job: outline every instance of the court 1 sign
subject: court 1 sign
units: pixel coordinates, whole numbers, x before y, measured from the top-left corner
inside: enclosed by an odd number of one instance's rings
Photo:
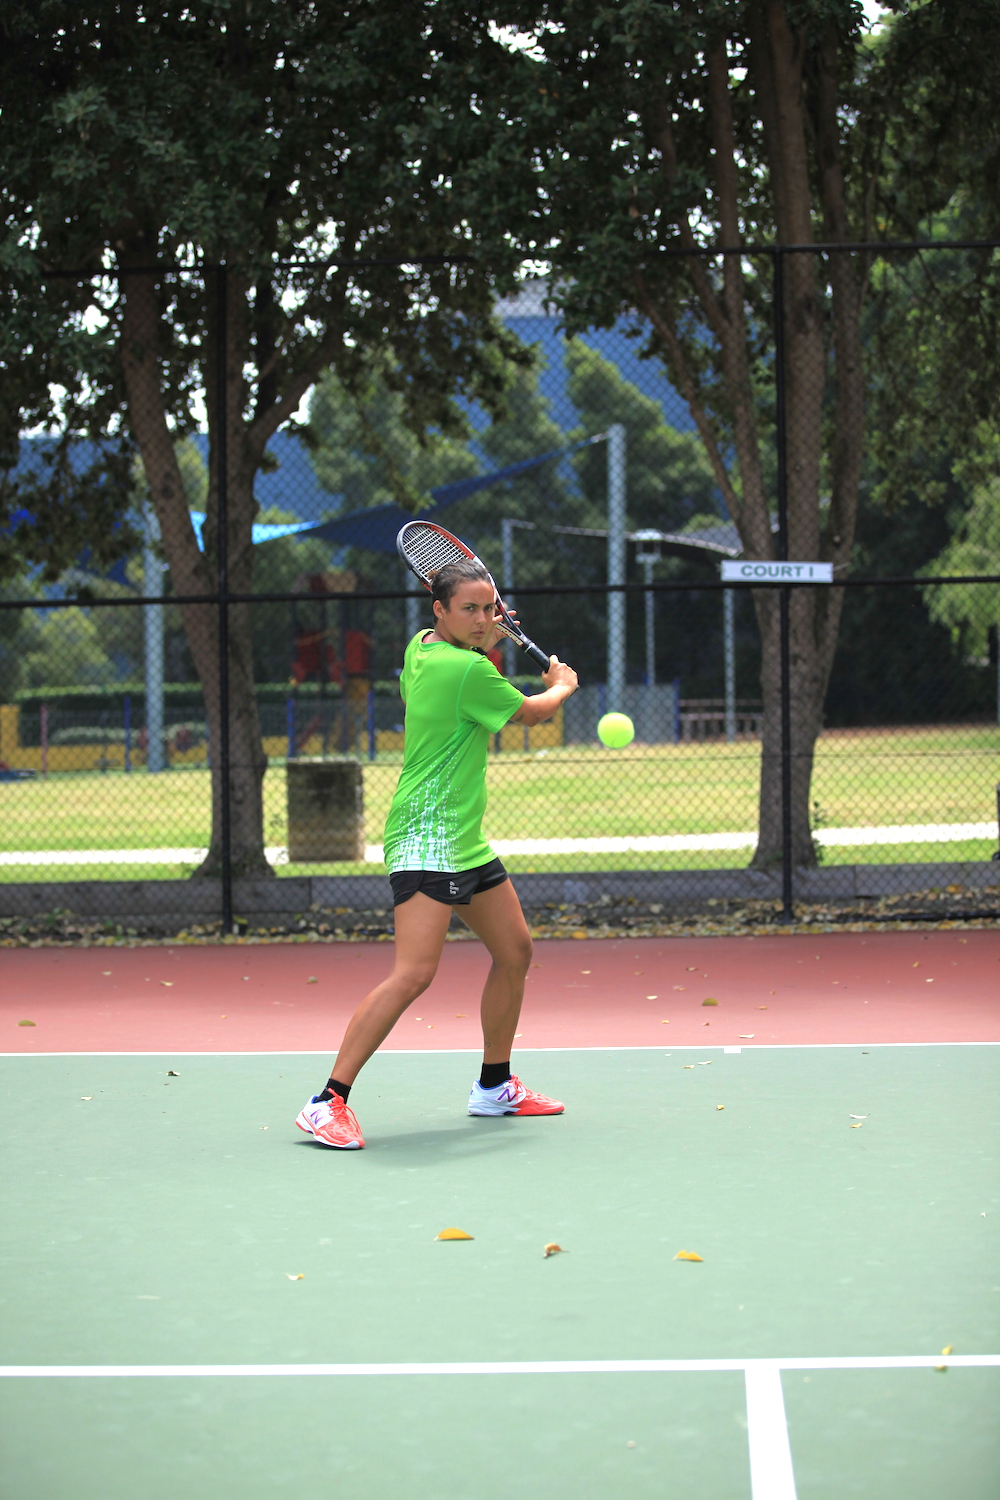
[[[721,561],[721,581],[728,582],[773,584],[812,583],[833,583],[833,564],[829,562],[808,562],[749,560],[729,561]]]

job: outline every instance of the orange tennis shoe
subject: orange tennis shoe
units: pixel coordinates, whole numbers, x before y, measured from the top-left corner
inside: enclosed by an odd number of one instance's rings
[[[470,1115],[485,1116],[515,1115],[522,1116],[554,1115],[564,1112],[564,1104],[526,1088],[516,1076],[512,1075],[507,1081],[492,1089],[484,1089],[477,1080],[474,1084],[470,1094],[468,1111]]]
[[[365,1144],[357,1119],[345,1100],[337,1094],[329,1100],[323,1100],[313,1097],[302,1109],[295,1122],[299,1128],[323,1144],[340,1149],[350,1150],[363,1148]]]

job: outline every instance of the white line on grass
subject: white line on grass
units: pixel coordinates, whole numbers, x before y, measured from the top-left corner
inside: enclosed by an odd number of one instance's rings
[[[499,857],[565,854],[735,850],[756,846],[758,833],[752,831],[695,834],[612,836],[557,838],[493,839],[492,846]],[[998,822],[979,822],[845,827],[818,829],[812,834],[816,842],[827,847],[847,847],[997,840]],[[17,851],[0,853],[0,866],[34,865],[141,864],[200,864],[209,851],[203,847],[165,847],[161,848]],[[286,846],[268,846],[264,852],[271,865],[288,865],[288,852]],[[365,863],[382,863],[383,845],[370,844],[365,847]]]

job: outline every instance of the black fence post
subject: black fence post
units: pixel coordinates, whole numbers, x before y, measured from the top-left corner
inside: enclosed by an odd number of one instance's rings
[[[232,863],[230,801],[230,734],[228,576],[228,447],[227,306],[228,279],[226,265],[220,264],[216,269],[216,467],[217,493],[217,559],[219,690],[219,771],[221,787],[220,817],[222,901],[222,931],[225,936],[233,931]]]
[[[792,752],[790,666],[790,585],[784,584],[780,587],[779,610],[781,718],[782,883],[782,921],[793,922]],[[784,329],[784,253],[779,247],[773,254],[776,439],[778,523],[778,558],[787,562],[789,554],[787,490],[787,452]]]

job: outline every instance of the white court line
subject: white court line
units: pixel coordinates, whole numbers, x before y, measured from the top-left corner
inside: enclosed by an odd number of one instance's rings
[[[894,1048],[961,1047],[1000,1047],[1000,1041],[964,1041],[906,1042],[796,1043],[783,1044],[761,1043],[735,1048],[721,1044],[694,1045],[665,1043],[652,1045],[550,1047],[522,1047],[518,1053],[609,1052],[644,1051],[669,1053],[716,1051],[725,1053],[773,1050],[860,1050],[869,1051]],[[328,1057],[336,1054],[336,1049],[276,1049],[225,1051],[174,1049],[148,1051],[66,1051],[0,1052],[0,1058],[106,1057]],[[426,1049],[393,1048],[378,1052],[378,1056],[440,1056],[470,1054],[479,1055],[483,1049],[479,1047]]]
[[[783,1394],[780,1365],[759,1363],[745,1367],[745,1389],[752,1500],[796,1500],[796,1488]]]
[[[941,1355],[767,1359],[627,1360],[422,1363],[125,1366],[0,1366],[0,1376],[10,1378],[72,1378],[309,1377],[530,1375],[702,1373],[742,1371],[745,1383],[752,1500],[797,1500],[781,1380],[781,1370],[931,1369],[942,1363]],[[955,1367],[1000,1367],[1000,1355],[947,1356],[947,1365]]]
[[[917,1354],[884,1356],[732,1357],[694,1359],[660,1359],[422,1362],[128,1365],[0,1365],[0,1378],[182,1378],[428,1376],[698,1373],[809,1370],[933,1369],[943,1363],[950,1367],[977,1368],[1000,1367],[1000,1354],[942,1355]]]

